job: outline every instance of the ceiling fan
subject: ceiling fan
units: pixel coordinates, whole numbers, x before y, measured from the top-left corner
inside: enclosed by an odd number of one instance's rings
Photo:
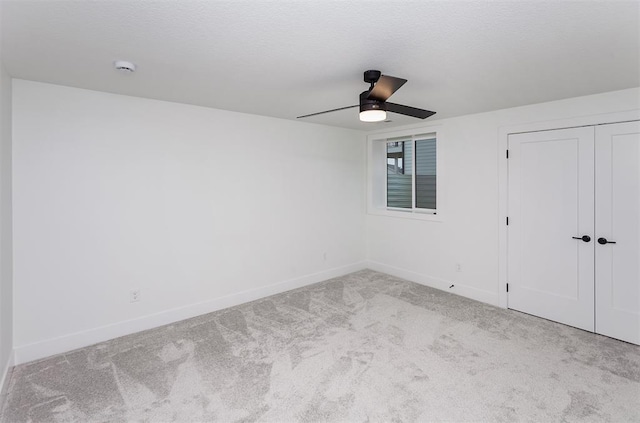
[[[417,108],[393,103],[386,101],[390,96],[408,81],[405,79],[383,75],[377,70],[368,70],[364,72],[364,81],[370,84],[370,88],[360,94],[359,100],[359,105],[350,106],[299,116],[296,118],[304,118],[332,112],[356,107],[360,106],[360,120],[364,122],[378,122],[386,120],[387,116],[386,112],[392,112],[422,119],[424,119],[435,114],[435,112]]]

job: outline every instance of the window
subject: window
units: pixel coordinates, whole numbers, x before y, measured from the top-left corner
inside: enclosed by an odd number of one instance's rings
[[[386,205],[390,208],[419,209],[436,212],[436,192],[437,188],[436,171],[437,167],[436,154],[436,140],[434,135],[415,136],[401,140],[386,141],[387,172],[386,191]]]
[[[387,206],[397,208],[412,208],[412,183],[413,177],[412,166],[413,168],[412,157],[413,143],[410,141],[401,141],[387,142],[386,146],[387,158]],[[408,169],[403,166],[404,163],[408,164]]]
[[[442,206],[438,187],[442,184],[439,177],[441,173],[440,164],[441,159],[437,149],[439,136],[434,132],[413,134],[406,130],[394,134],[369,136],[369,200],[368,211],[373,214],[380,214],[431,220],[441,220],[434,215],[440,214]]]

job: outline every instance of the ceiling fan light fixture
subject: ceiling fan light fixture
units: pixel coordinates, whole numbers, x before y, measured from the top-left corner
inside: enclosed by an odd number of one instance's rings
[[[377,109],[370,110],[360,111],[359,117],[360,121],[367,122],[378,122],[386,120],[387,114],[385,110]]]
[[[365,122],[378,122],[386,120],[387,117],[386,110],[384,103],[374,100],[367,99],[366,96],[369,93],[365,91],[361,94],[360,99],[360,112],[359,117],[360,121]]]

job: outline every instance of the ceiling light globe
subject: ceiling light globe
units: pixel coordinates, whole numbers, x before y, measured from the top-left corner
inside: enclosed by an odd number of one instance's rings
[[[365,110],[360,112],[359,117],[360,121],[367,122],[378,122],[386,120],[387,115],[385,110],[376,109],[372,110]]]

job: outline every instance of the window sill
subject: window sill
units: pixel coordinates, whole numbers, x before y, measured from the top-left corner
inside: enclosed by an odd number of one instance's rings
[[[437,222],[442,222],[443,220],[441,214],[435,214],[427,212],[413,211],[409,210],[405,211],[396,209],[391,209],[380,207],[369,207],[366,213],[370,215],[383,216],[397,218],[417,220]]]

